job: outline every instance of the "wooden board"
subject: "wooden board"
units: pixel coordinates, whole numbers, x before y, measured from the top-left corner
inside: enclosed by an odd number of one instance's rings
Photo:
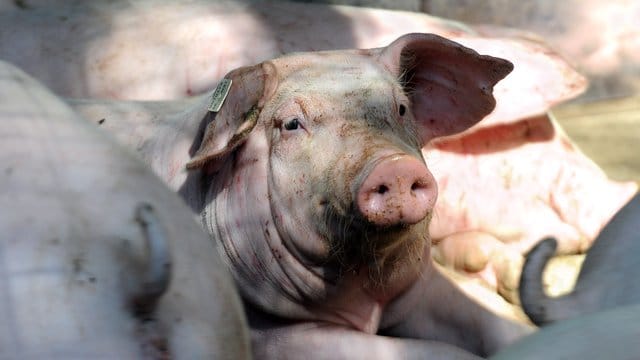
[[[640,183],[640,96],[608,100],[582,104],[566,104],[553,109],[552,113],[570,137],[586,155],[595,161],[612,178],[618,180],[632,180]]]

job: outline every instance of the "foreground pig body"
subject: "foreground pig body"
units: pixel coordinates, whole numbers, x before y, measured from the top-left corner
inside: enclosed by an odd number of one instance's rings
[[[0,213],[0,359],[75,359],[98,358],[120,359],[161,358],[191,359],[198,358],[244,359],[250,356],[247,326],[238,294],[216,251],[193,217],[187,206],[137,159],[82,119],[60,100],[11,64],[0,63]]]
[[[75,101],[76,108],[91,119],[106,119],[102,126],[139,152],[164,179],[186,198],[226,257],[247,306],[253,333],[254,355],[272,357],[302,353],[326,358],[329,348],[338,356],[472,356],[442,341],[479,354],[488,354],[529,331],[528,327],[498,317],[471,301],[434,269],[430,256],[429,222],[437,194],[436,183],[425,164],[419,149],[433,138],[462,131],[483,118],[495,105],[490,89],[513,68],[510,62],[482,55],[435,35],[412,33],[381,49],[293,54],[227,74],[233,85],[219,113],[207,112],[208,97],[196,99],[189,110],[175,115],[162,114],[146,103],[104,104],[94,101]],[[381,331],[394,337],[376,336]]]
[[[528,254],[522,273],[520,284],[520,296],[524,310],[534,323],[541,325],[615,307],[640,303],[640,286],[637,280],[640,250],[640,195],[636,195],[623,207],[603,229],[588,252],[583,264],[574,289],[571,293],[555,298],[548,297],[544,292],[542,273],[547,262],[555,252],[558,243],[552,238],[543,240]]]

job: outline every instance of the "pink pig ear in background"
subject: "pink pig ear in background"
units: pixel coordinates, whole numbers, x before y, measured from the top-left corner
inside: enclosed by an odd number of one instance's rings
[[[209,166],[213,163],[218,163],[240,145],[245,142],[257,122],[259,114],[266,101],[274,92],[277,85],[274,65],[268,62],[253,66],[240,68],[232,71],[224,78],[232,80],[230,91],[221,108],[217,113],[215,117],[206,127],[203,138],[199,148],[186,167],[190,170]]]
[[[434,34],[409,34],[401,37],[385,48],[380,50],[379,59],[390,71],[400,79],[412,103],[412,110],[417,120],[421,138],[424,144],[436,137],[451,135],[461,132],[475,124],[492,111],[495,106],[495,100],[492,93],[494,85],[513,70],[513,65],[507,60],[479,54],[473,50]]]

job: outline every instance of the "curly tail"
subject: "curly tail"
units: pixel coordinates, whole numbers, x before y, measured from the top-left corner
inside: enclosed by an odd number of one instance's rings
[[[554,303],[559,300],[547,296],[544,290],[543,283],[543,272],[546,265],[549,260],[554,254],[557,248],[557,240],[550,237],[542,240],[527,254],[519,284],[519,294],[522,307],[524,311],[534,324],[541,326],[557,320],[550,316],[550,308],[554,307]]]

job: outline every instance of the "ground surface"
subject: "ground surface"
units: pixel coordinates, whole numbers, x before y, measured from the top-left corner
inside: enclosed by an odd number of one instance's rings
[[[612,178],[618,180],[632,180],[640,183],[640,95],[635,96],[613,99],[581,104],[567,104],[554,109],[553,113],[572,140]]]

